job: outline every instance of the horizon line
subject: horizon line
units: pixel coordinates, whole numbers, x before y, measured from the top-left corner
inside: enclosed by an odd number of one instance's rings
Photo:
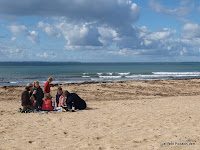
[[[35,63],[39,62],[48,63],[199,63],[200,61],[137,61],[133,62],[135,61],[129,62],[131,61],[124,62],[126,61],[122,62],[106,62],[108,61],[102,62],[94,62],[90,61],[92,62],[88,62],[72,61],[0,61],[0,63]]]

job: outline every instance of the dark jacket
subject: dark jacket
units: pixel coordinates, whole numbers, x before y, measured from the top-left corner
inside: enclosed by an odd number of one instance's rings
[[[56,100],[57,106],[59,103],[59,99],[62,94],[56,94]]]
[[[86,102],[82,99],[75,93],[70,93],[67,98],[66,101],[67,106],[73,107],[72,106],[72,102],[74,102],[75,108],[76,109],[81,109],[79,110],[84,109],[87,107]]]
[[[34,96],[34,97],[36,101],[36,106],[41,106],[42,108],[42,106],[44,95],[43,91],[41,87],[37,88],[33,88],[33,92],[35,89],[37,93],[32,95]]]
[[[31,105],[32,107],[33,104],[30,99],[31,94],[29,92],[29,88],[26,88],[25,91],[24,90],[21,96],[21,104],[22,106],[26,106]]]

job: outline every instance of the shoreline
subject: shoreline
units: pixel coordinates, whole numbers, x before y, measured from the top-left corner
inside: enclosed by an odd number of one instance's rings
[[[108,81],[90,81],[92,82],[88,81],[79,82],[65,83],[60,83],[52,84],[54,88],[55,87],[68,85],[83,85],[92,84],[107,83],[121,83],[136,82],[149,82],[164,81],[172,81],[176,80],[174,81],[178,80],[177,81],[181,80],[179,81],[184,80],[182,81],[187,80],[185,81],[190,80],[200,80],[200,76],[199,78],[194,78],[178,79],[157,79],[153,80],[155,79],[151,80],[124,80]],[[25,87],[25,85],[4,85],[6,86],[0,85],[1,89],[3,86],[3,88],[8,87]],[[41,85],[42,88],[45,85]],[[9,81],[8,83],[10,83]],[[27,83],[29,83],[28,81]]]

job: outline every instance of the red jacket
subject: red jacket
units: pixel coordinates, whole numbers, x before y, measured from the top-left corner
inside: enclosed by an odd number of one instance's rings
[[[43,101],[42,110],[53,111],[54,111],[52,105],[52,100],[51,99],[47,99]]]
[[[44,86],[44,93],[50,93],[50,86],[48,81],[47,81]]]

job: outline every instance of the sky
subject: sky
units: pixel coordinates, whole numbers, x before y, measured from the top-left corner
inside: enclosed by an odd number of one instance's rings
[[[0,0],[0,61],[51,61],[66,62],[70,61],[87,62],[171,62],[200,61],[200,0],[72,0],[18,0],[15,2],[12,0]]]

